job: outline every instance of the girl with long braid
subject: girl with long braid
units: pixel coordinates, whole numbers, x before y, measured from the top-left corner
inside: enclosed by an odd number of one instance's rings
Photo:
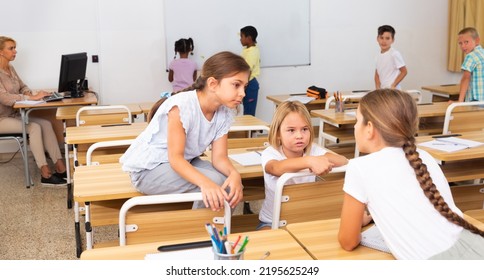
[[[368,155],[352,159],[348,164],[343,188],[345,193],[338,238],[341,246],[346,250],[353,250],[358,246],[361,238],[361,227],[373,219],[394,257],[398,259],[484,259],[484,232],[464,220],[461,211],[456,207],[446,178],[435,160],[426,152],[416,148],[415,137],[418,126],[417,104],[409,94],[396,90],[384,89],[371,92],[361,99],[357,112],[357,122],[355,126],[355,138],[358,149]]]
[[[224,204],[224,200],[228,201],[231,207],[235,207],[243,198],[240,174],[236,171],[228,157],[227,146],[227,135],[234,117],[234,111],[241,103],[245,94],[244,90],[248,82],[250,68],[242,57],[230,52],[221,52],[207,59],[203,66],[201,75],[192,86],[164,101],[157,110],[147,127],[137,138],[120,159],[124,171],[130,172],[131,181],[138,190],[145,194],[165,194],[195,192],[202,192],[205,207],[209,207],[213,210],[220,210]],[[199,159],[210,144],[212,148],[212,162]],[[194,207],[199,208],[204,206],[195,203]]]

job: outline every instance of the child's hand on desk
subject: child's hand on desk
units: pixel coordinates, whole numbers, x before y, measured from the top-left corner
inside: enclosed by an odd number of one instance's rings
[[[228,190],[226,189],[229,188],[228,200],[231,207],[232,208],[234,208],[243,198],[243,188],[241,180],[240,174],[233,172],[227,178],[222,186],[223,191],[224,190]]]

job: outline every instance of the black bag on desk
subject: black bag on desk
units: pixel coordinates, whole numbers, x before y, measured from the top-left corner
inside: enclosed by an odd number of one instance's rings
[[[326,94],[327,92],[325,88],[316,87],[314,85],[307,88],[307,96],[309,97],[313,97],[317,99],[322,99],[326,98]]]

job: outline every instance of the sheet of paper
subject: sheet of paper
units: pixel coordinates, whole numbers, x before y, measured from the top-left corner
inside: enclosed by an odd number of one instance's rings
[[[17,104],[31,105],[42,104],[40,103],[45,103],[45,101],[41,100],[25,100],[23,101],[16,101]]]
[[[304,104],[306,104],[316,99],[314,97],[302,96],[292,96],[289,98],[285,100],[288,101],[298,101]]]
[[[243,166],[261,165],[261,157],[260,152],[254,151],[251,152],[236,154],[229,155],[230,158]]]
[[[377,227],[375,225],[362,232],[361,235],[361,239],[360,244],[367,247],[379,250],[384,252],[391,253],[391,252],[387,246]]]
[[[145,255],[145,260],[214,260],[214,254],[211,247],[203,247],[205,248],[200,248],[174,251],[155,253]]]
[[[440,138],[430,141],[419,144],[419,146],[423,146],[447,152],[453,152],[461,150],[476,147],[484,144],[483,143],[475,141],[460,138],[456,137],[449,137],[447,138]]]
[[[345,111],[345,115],[346,114],[350,116],[356,117],[356,111]]]

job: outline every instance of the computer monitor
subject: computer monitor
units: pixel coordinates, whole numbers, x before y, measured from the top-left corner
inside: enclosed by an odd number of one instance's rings
[[[87,53],[83,52],[84,53],[64,54],[61,58],[61,62],[59,80],[58,92],[65,92],[65,97],[83,97],[83,90],[82,85],[84,81],[86,76],[87,59]]]

